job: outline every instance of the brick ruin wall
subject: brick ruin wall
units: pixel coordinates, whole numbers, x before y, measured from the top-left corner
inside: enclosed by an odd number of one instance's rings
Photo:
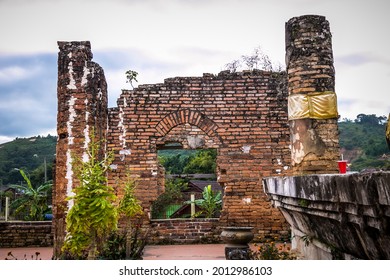
[[[181,143],[183,147],[196,148],[217,148],[217,181],[224,187],[223,210],[220,220],[221,224],[255,226],[257,234],[264,235],[282,232],[287,235],[287,228],[278,210],[271,207],[262,190],[261,180],[263,176],[286,175],[290,164],[289,135],[287,120],[287,91],[284,74],[259,71],[250,71],[237,73],[222,72],[217,75],[205,74],[201,77],[182,77],[167,79],[162,84],[148,85],[141,85],[136,89],[123,91],[118,101],[118,108],[109,109],[108,149],[115,152],[115,170],[110,178],[110,183],[114,185],[117,178],[124,178],[128,170],[137,182],[136,194],[141,201],[146,212],[150,211],[150,205],[162,192],[164,188],[160,176],[157,154],[159,147],[173,141]]]
[[[184,148],[217,148],[217,181],[224,187],[223,208],[218,226],[253,226],[256,237],[261,238],[272,235],[288,236],[289,227],[278,209],[273,208],[263,191],[262,178],[272,176],[287,176],[297,172],[302,172],[290,150],[290,135],[303,132],[292,128],[297,121],[288,119],[288,95],[296,92],[295,88],[307,86],[311,83],[320,85],[316,71],[332,70],[334,66],[328,51],[323,52],[328,56],[326,65],[318,70],[305,69],[310,65],[315,68],[313,57],[323,57],[314,47],[309,53],[302,52],[311,42],[315,45],[316,31],[309,34],[304,31],[307,26],[306,17],[298,18],[294,32],[286,28],[287,33],[294,33],[295,42],[306,36],[315,36],[310,40],[305,40],[306,45],[293,44],[286,47],[288,60],[287,73],[276,73],[257,70],[234,73],[224,71],[216,75],[206,73],[201,77],[179,77],[166,79],[164,83],[139,86],[132,90],[123,90],[115,108],[107,108],[107,93],[103,70],[91,60],[92,54],[89,42],[59,42],[58,111],[58,135],[54,211],[54,222],[55,248],[60,248],[64,238],[66,213],[69,206],[64,200],[77,182],[72,171],[71,154],[83,157],[89,140],[88,134],[94,126],[99,133],[99,138],[107,140],[105,148],[114,153],[113,171],[108,174],[109,184],[114,186],[119,196],[123,195],[123,189],[116,186],[129,173],[137,181],[136,195],[140,200],[145,211],[146,223],[150,225],[150,205],[164,190],[164,173],[158,163],[157,155],[158,149],[171,142],[180,142]],[[318,143],[324,146],[321,153],[303,151],[308,154],[301,162],[310,166],[316,166],[317,170],[308,168],[305,172],[327,171],[329,158],[335,159],[337,143],[337,118],[320,123],[316,120],[307,120],[304,126],[294,126],[313,130]],[[300,147],[311,146],[310,138],[296,145]],[[317,24],[316,28],[328,30],[329,25]],[[334,73],[330,71],[322,74],[334,79]],[[293,75],[298,75],[294,80],[303,82],[301,86],[293,82]],[[318,22],[326,21],[324,17],[317,17]],[[308,89],[298,93],[308,93]]]
[[[51,221],[37,222],[0,222],[0,248],[30,247],[49,247],[53,246],[53,240],[52,223]]]
[[[159,244],[164,245],[173,243],[176,244],[210,243],[220,243],[221,241],[220,235],[221,231],[219,219],[165,219],[163,220],[154,220],[150,225],[150,231],[148,235],[148,243],[153,244]]]
[[[77,185],[77,180],[72,165],[73,158],[76,157],[86,160],[88,157],[86,153],[86,149],[91,140],[89,136],[93,130],[97,139],[106,139],[107,135],[107,86],[103,69],[96,63],[92,61],[92,55],[90,43],[86,41],[81,42],[57,42],[60,50],[58,57],[58,75],[57,94],[58,102],[57,125],[57,131],[58,139],[56,147],[56,155],[55,172],[53,194],[53,214],[55,218],[53,222],[54,241],[55,255],[59,255],[59,251],[65,238],[65,221],[67,212],[73,201],[67,201],[66,197],[71,195],[73,186]],[[100,153],[103,156],[105,152],[103,149]]]

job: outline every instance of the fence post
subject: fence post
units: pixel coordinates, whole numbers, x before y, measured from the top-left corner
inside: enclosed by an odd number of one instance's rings
[[[5,219],[6,223],[8,221],[9,211],[9,197],[5,197]]]
[[[195,215],[195,195],[193,194],[191,194],[191,217],[194,217]]]

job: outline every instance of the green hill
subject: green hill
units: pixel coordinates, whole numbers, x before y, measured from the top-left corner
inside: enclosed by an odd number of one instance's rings
[[[45,166],[44,161],[46,160],[46,171],[48,180],[52,180],[52,164],[55,157],[56,141],[57,137],[48,135],[47,137],[42,137],[40,136],[28,138],[17,138],[10,142],[0,144],[0,184],[4,185],[9,184],[19,184],[24,181],[17,169],[23,169],[28,174],[33,185],[39,185],[44,182]]]
[[[390,169],[390,156],[385,137],[386,123],[386,117],[378,117],[375,115],[371,115],[359,114],[354,121],[346,120],[339,122],[340,140],[341,153],[351,164],[351,170],[358,171],[365,169],[375,168]]]

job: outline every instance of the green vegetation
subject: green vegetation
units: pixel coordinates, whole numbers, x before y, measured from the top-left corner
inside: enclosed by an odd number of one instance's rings
[[[151,217],[155,219],[164,218],[168,218],[166,213],[172,205],[181,204],[183,200],[183,196],[182,192],[186,189],[188,184],[188,180],[177,178],[173,179],[166,179],[165,184],[165,192],[159,196],[157,200],[153,202],[152,209]]]
[[[207,174],[211,174],[215,173],[216,165],[216,159],[217,153],[216,149],[205,149],[203,150],[165,150],[159,151],[159,162],[164,166],[166,174],[194,174],[198,173]]]
[[[48,201],[48,197],[51,192],[52,188],[52,183],[53,182],[49,181],[37,187],[34,187],[24,171],[20,169],[20,173],[24,179],[27,185],[26,187],[21,185],[16,185],[10,186],[20,192],[21,196],[12,202],[11,207],[15,209],[15,214],[27,212],[28,213],[25,218],[25,220],[34,221],[40,221],[44,220],[44,215],[49,212]]]
[[[217,152],[214,148],[209,150],[201,150],[197,152],[194,156],[190,158],[187,164],[183,169],[184,174],[194,174],[199,173],[208,174],[215,173],[216,167],[216,160]]]
[[[128,176],[126,183],[125,181],[124,191],[124,195],[119,204],[119,208],[118,209],[120,216],[130,219],[137,217],[138,215],[142,215],[143,211],[139,201],[135,196],[134,194],[135,190],[135,181],[131,179],[129,175]]]
[[[85,162],[75,157],[73,165],[75,167],[77,176],[79,180],[79,185],[73,188],[74,196],[67,198],[73,200],[74,204],[68,213],[66,219],[67,234],[63,250],[78,258],[82,258],[88,251],[88,259],[96,259],[99,251],[103,247],[103,242],[109,233],[117,229],[118,211],[115,205],[116,199],[113,187],[108,185],[106,174],[111,163],[111,158],[107,157],[102,160],[98,160],[98,152],[100,148],[100,143],[95,141],[94,135],[91,135],[91,141],[88,151],[89,160]]]
[[[173,149],[171,150],[160,150],[158,156],[160,164],[164,166],[166,174],[215,174],[217,153],[216,149],[192,150],[187,150]],[[183,193],[187,188],[189,179],[173,178],[175,179],[166,179],[165,184],[165,192],[159,196],[159,198],[152,204],[152,218],[158,219],[159,218],[167,218],[179,208],[180,208],[186,198],[183,198]],[[212,198],[209,195],[206,199]],[[206,206],[207,202],[203,202]],[[197,214],[204,214],[203,212]]]
[[[108,185],[107,174],[110,170],[110,165],[112,161],[111,153],[103,159],[99,157],[100,146],[101,142],[97,142],[93,133],[90,137],[91,141],[87,150],[88,160],[84,161],[79,158],[73,158],[73,166],[79,182],[73,189],[74,195],[67,198],[69,200],[73,200],[73,204],[66,217],[66,225],[67,235],[62,249],[64,258],[69,259],[140,259],[145,245],[147,236],[141,234],[141,223],[138,221],[143,214],[142,206],[134,194],[135,188],[135,182],[128,176],[122,187],[123,187],[125,192],[121,200],[117,200],[113,187]],[[118,232],[118,224],[119,218],[123,218],[126,223],[126,229],[122,232]]]
[[[389,150],[386,143],[385,133],[386,127],[386,117],[378,117],[375,115],[371,115],[359,114],[354,121],[346,119],[339,123],[340,137],[340,146],[344,155],[344,159],[349,159],[351,164],[350,169],[356,171],[360,171],[367,168],[373,168],[390,169],[390,157]]]
[[[140,225],[138,221],[135,226],[137,227],[133,228],[133,224],[135,219],[140,219],[143,213],[143,210],[139,200],[135,196],[135,181],[131,179],[129,174],[128,174],[124,189],[125,191],[123,198],[120,200],[118,210],[120,217],[124,218],[126,222],[125,241],[124,239],[125,249],[125,259],[138,259],[145,245],[145,239],[138,239]]]
[[[99,255],[96,259],[109,260],[121,260],[125,259],[138,260],[142,259],[143,250],[146,245],[147,238],[147,234],[142,233],[140,227],[133,227],[130,233],[126,232],[122,233],[117,231],[111,232],[104,244],[103,248]],[[130,249],[129,256],[126,255],[129,247]],[[128,236],[130,236],[131,243],[128,243]]]
[[[119,230],[112,231],[104,243],[101,252],[99,252],[98,259],[118,260],[121,259],[143,259],[141,258],[147,239],[147,233],[143,234],[141,231],[141,221],[143,213],[142,207],[138,199],[134,195],[136,183],[128,174],[124,187],[125,192],[123,197],[119,202],[118,210],[119,216],[125,220],[126,226],[124,232],[118,231]]]
[[[38,186],[44,183],[45,179],[45,159],[46,161],[46,167],[47,181],[52,180],[52,165],[55,155],[57,137],[48,135],[47,137],[42,137],[40,136],[28,138],[17,138],[11,142],[0,144],[0,185],[17,184],[19,185],[25,181],[18,170],[19,169],[23,169],[29,176],[29,178],[33,186]]]
[[[129,82],[131,86],[134,90],[133,81],[138,82],[137,78],[138,74],[138,72],[131,70],[127,70],[125,74],[126,74],[126,81],[128,84]]]
[[[184,172],[183,170],[190,160],[194,155],[193,151],[189,153],[187,151],[183,150],[165,150],[163,151],[159,151],[158,158],[160,163],[164,166],[166,174],[183,174]]]
[[[222,196],[221,192],[214,193],[211,188],[211,185],[209,185],[204,188],[202,195],[203,195],[202,199],[198,199],[194,201],[195,204],[199,206],[202,210],[194,215],[198,216],[203,215],[207,218],[212,218],[221,210],[222,206],[222,200],[221,196]],[[191,203],[191,201],[190,201],[186,203]]]
[[[250,252],[250,259],[253,260],[295,260],[299,258],[298,254],[290,249],[290,245],[287,245],[285,241],[283,244],[276,244],[277,240],[276,238],[275,241],[271,241],[267,240],[268,241],[260,245],[254,244],[254,248]]]

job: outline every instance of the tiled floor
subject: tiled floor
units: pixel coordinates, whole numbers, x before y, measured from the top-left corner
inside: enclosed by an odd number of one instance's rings
[[[155,246],[153,245],[145,247],[143,258],[145,260],[224,260],[224,244],[197,244],[195,245],[167,245]],[[30,247],[28,248],[0,248],[0,260],[11,259],[26,260],[33,260],[37,259],[48,260],[52,259],[53,249],[52,247]],[[12,256],[8,254],[12,252]]]

